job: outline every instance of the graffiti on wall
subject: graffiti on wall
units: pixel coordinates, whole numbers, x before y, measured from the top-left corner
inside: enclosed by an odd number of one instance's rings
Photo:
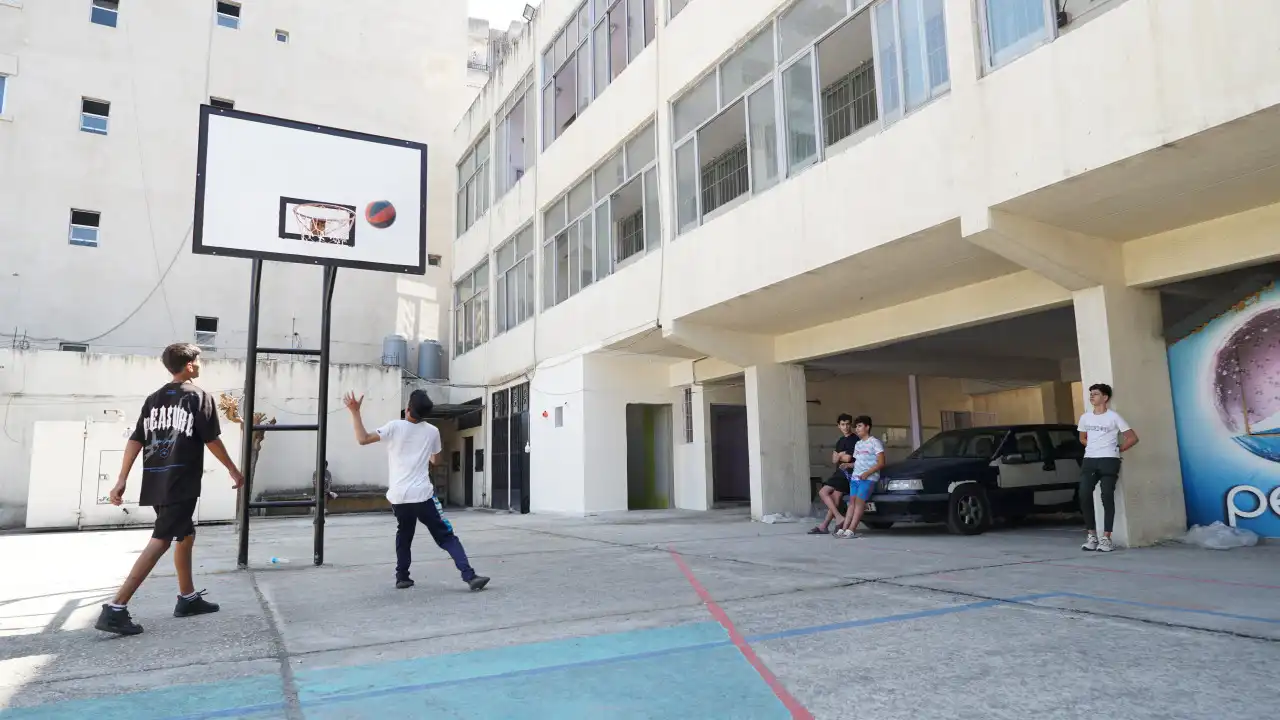
[[[1280,290],[1274,284],[1248,298],[1169,348],[1168,354],[1188,522],[1203,525],[1219,521],[1272,537],[1280,537]]]

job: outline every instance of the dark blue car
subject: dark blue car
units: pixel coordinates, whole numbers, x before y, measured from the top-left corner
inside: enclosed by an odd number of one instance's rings
[[[986,531],[997,517],[1015,521],[1031,514],[1078,511],[1077,489],[1083,450],[1075,425],[1046,424],[986,427],[945,431],[932,437],[906,459],[886,466],[863,519],[872,529],[886,529],[899,522],[945,523],[951,532],[970,536]]]

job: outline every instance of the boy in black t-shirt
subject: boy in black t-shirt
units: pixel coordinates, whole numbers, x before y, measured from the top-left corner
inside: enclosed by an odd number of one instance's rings
[[[852,416],[844,412],[838,416],[837,422],[841,435],[832,454],[832,464],[837,468],[820,489],[819,495],[827,510],[824,520],[807,533],[811,535],[823,535],[828,534],[831,521],[835,520],[837,529],[843,525],[846,518],[838,512],[842,497],[850,493],[850,483],[848,477],[840,467],[844,464],[853,462],[853,453],[858,439],[853,430],[854,424]]]
[[[220,606],[204,600],[195,590],[192,578],[192,552],[195,538],[194,513],[200,495],[205,446],[226,467],[237,490],[243,483],[242,475],[231,460],[222,441],[214,400],[208,393],[189,382],[200,376],[199,347],[181,342],[168,346],[160,356],[173,379],[146,399],[134,431],[127,444],[119,478],[109,497],[113,505],[122,505],[128,475],[138,455],[143,452],[143,476],[139,505],[155,507],[156,519],[152,538],[144,549],[112,602],[104,605],[95,629],[122,635],[136,635],[144,629],[130,618],[127,602],[175,540],[179,542],[173,558],[180,589],[173,616],[177,618],[216,612]]]

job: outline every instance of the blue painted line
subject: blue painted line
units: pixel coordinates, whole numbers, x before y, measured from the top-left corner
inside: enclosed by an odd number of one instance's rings
[[[1059,597],[1065,597],[1124,605],[1143,608],[1209,616],[1230,619],[1257,622],[1280,625],[1280,619],[1234,614],[1217,611],[1178,607],[1096,596],[1067,592],[1053,594]]]

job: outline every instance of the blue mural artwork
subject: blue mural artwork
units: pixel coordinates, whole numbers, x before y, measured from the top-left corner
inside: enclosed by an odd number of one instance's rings
[[[1280,537],[1280,290],[1273,284],[1169,347],[1168,355],[1188,521],[1192,524],[1208,525],[1216,520],[1269,537]]]

